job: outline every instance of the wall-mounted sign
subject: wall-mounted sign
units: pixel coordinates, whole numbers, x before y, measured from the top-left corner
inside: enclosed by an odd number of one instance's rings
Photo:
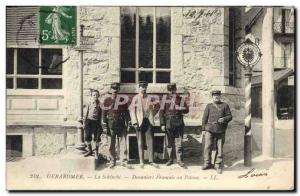
[[[254,65],[256,65],[260,59],[262,55],[262,54],[258,46],[253,42],[249,39],[248,39],[242,43],[238,48],[236,52],[237,59],[242,65],[245,69],[252,69]]]
[[[41,6],[40,9],[39,19],[40,27],[40,44],[51,45],[57,45],[55,44],[64,45],[75,45],[76,43],[76,6]]]

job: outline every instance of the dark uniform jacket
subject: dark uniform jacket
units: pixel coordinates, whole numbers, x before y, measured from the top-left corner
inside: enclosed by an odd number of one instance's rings
[[[109,97],[105,99],[103,104],[104,106],[102,110],[102,118],[101,122],[103,129],[108,129],[106,130],[112,129],[116,129],[120,130],[125,128],[128,124],[130,119],[128,108],[128,103],[120,104],[120,102],[117,108],[115,108],[116,101],[117,100],[111,97]],[[123,99],[121,96],[120,101],[121,103],[125,101]],[[108,109],[104,107],[109,107],[109,109]]]
[[[184,103],[183,107],[180,108],[182,97],[178,95],[177,94],[175,99],[173,99],[175,102],[176,103],[166,103],[164,104],[164,108],[160,110],[159,115],[160,121],[160,125],[162,126],[166,126],[167,129],[172,129],[178,127],[184,126],[183,115],[183,114],[187,114],[189,112],[189,108],[185,100]],[[172,95],[167,97],[167,100],[172,100]]]
[[[220,103],[211,103],[206,106],[202,120],[202,130],[204,131],[208,131],[214,133],[223,133],[226,131],[228,124],[232,119],[232,115],[229,107],[227,103],[223,102],[218,102]],[[220,118],[224,118],[224,122],[222,123],[218,123],[218,119]]]

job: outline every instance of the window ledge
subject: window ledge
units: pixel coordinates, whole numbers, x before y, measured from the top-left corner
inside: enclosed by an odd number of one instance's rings
[[[19,95],[38,96],[46,96],[50,95],[59,96],[63,96],[64,94],[64,90],[60,89],[45,89],[41,90],[35,89],[7,89],[6,91],[6,95],[8,96]]]
[[[149,83],[147,89],[147,93],[168,93],[167,88],[167,84],[169,83],[161,83],[157,84]],[[137,86],[137,84],[133,84],[133,83],[131,84],[121,84],[121,93],[125,93],[134,94],[138,93]],[[179,86],[177,86],[177,92],[179,93],[183,93],[184,91],[183,87]]]
[[[7,121],[6,127],[7,126],[55,126],[72,127],[76,127],[78,126],[78,122],[76,121]]]

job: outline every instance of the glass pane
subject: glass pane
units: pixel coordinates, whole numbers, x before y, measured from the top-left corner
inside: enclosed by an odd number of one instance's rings
[[[17,73],[20,74],[38,74],[39,70],[38,68],[39,64],[39,50],[37,49],[31,49],[26,48],[22,49],[18,49],[17,60]]]
[[[150,8],[148,7],[146,8],[139,8],[139,67],[150,68],[152,68],[153,64],[153,14],[154,8]]]
[[[139,74],[139,81],[147,81],[149,83],[153,83],[153,72],[140,71]]]
[[[136,79],[135,76],[135,72],[133,71],[121,71],[121,82],[124,83],[135,83]]]
[[[6,74],[13,74],[14,70],[14,49],[12,48],[7,48],[6,51]]]
[[[22,89],[38,89],[38,79],[36,78],[17,78],[17,88]]]
[[[62,49],[42,49],[42,64],[41,62],[42,70],[42,74],[45,75],[62,75],[62,60],[63,62],[62,55]]]
[[[156,75],[156,82],[159,83],[170,83],[170,72],[157,72]]]
[[[171,27],[171,17],[170,8],[164,7],[158,7],[160,8],[156,8],[156,32],[157,38],[156,36],[157,41],[156,48],[156,66],[159,68],[170,68],[170,47]]]
[[[136,8],[128,7],[122,7],[121,10],[121,67],[126,68],[131,67],[131,68],[135,67],[135,47],[136,41],[135,43],[136,37]]]
[[[42,79],[42,89],[62,89],[62,79]]]
[[[13,78],[6,78],[6,88],[8,89],[12,89],[13,87]]]

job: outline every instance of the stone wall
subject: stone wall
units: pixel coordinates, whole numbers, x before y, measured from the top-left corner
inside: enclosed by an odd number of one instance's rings
[[[119,82],[120,62],[120,7],[107,7],[91,6],[93,7],[80,6],[78,9],[78,30],[80,25],[84,25],[83,36],[92,36],[96,40],[92,50],[88,51],[84,51],[83,58],[84,63],[83,66],[83,80],[84,102],[85,104],[87,102],[90,88],[98,90],[103,93],[107,91],[108,85],[112,82]],[[64,87],[66,90],[66,96],[65,96],[67,116],[67,120],[77,120],[79,112],[79,85],[80,79],[79,75],[80,71],[80,53],[73,48],[70,47],[63,52],[71,58],[64,64]]]
[[[23,157],[31,156],[50,155],[58,154],[63,153],[74,150],[75,145],[77,137],[77,131],[75,127],[53,126],[47,126],[43,125],[35,126],[9,125],[11,126],[7,126],[7,135],[22,135],[23,146],[22,144]]]
[[[228,40],[225,36],[227,35],[227,31],[225,31],[225,25],[226,21],[224,20],[225,10],[224,8],[217,7],[178,7],[173,8],[172,17],[172,55],[171,59],[174,70],[172,70],[172,81],[186,88],[195,98],[195,107],[187,117],[196,121],[201,121],[202,116],[205,106],[209,101],[210,96],[209,93],[215,86],[225,86],[225,64],[228,64],[226,56],[228,48]]]

